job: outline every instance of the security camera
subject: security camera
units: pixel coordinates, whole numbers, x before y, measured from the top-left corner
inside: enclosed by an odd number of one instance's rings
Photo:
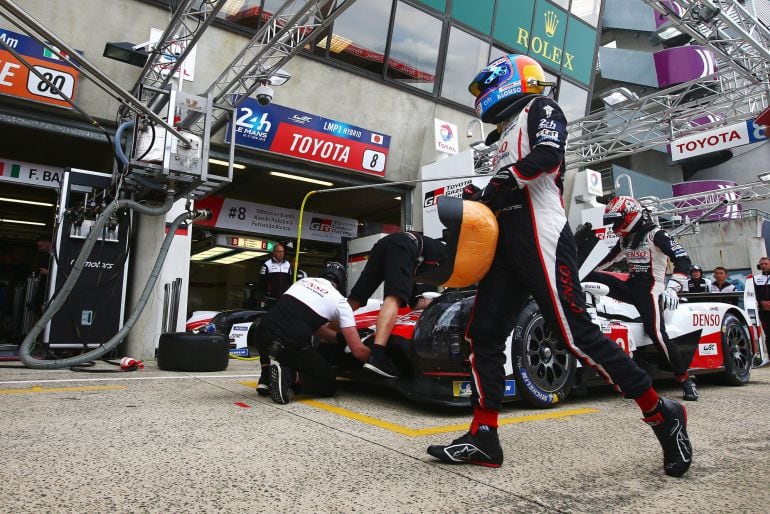
[[[272,88],[264,83],[258,87],[255,92],[258,103],[263,106],[267,106],[272,100],[274,92]]]

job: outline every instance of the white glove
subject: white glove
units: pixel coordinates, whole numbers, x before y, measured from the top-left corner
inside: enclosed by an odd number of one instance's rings
[[[679,301],[678,296],[676,292],[673,288],[666,288],[661,296],[662,300],[663,308],[674,311],[678,307]]]

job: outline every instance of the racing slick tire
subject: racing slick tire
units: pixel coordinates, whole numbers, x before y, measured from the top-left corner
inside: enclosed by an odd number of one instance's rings
[[[157,364],[160,369],[170,371],[188,371],[205,372],[222,371],[227,368],[229,361],[229,337],[221,334],[194,334],[183,332],[177,333],[163,333],[160,337],[157,355]]]
[[[536,303],[530,302],[517,316],[511,340],[511,358],[513,366],[513,372],[521,397],[526,404],[538,408],[552,408],[567,398],[572,390],[578,361],[568,348],[554,336],[545,321]]]
[[[735,314],[728,313],[723,317],[721,332],[721,342],[724,361],[724,372],[721,379],[726,385],[741,386],[749,382],[752,365],[752,347],[748,329],[745,324]]]

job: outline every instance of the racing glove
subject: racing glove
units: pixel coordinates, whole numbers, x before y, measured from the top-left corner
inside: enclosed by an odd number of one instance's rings
[[[481,195],[482,190],[478,187],[471,183],[464,187],[462,194],[462,200],[468,200],[477,201]]]
[[[506,193],[518,187],[516,180],[509,168],[503,168],[496,173],[490,180],[479,196],[478,201],[484,203],[493,211],[497,212],[508,206],[508,202],[506,198]]]
[[[666,288],[661,296],[663,307],[664,309],[673,310],[677,308],[679,303],[679,299],[676,291],[672,288]]]

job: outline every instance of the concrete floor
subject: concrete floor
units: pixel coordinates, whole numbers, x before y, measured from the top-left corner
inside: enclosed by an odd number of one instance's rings
[[[278,405],[255,395],[256,363],[232,361],[227,371],[207,374],[172,373],[159,370],[151,362],[140,372],[96,374],[65,370],[37,371],[18,367],[19,363],[0,363],[0,474],[0,511],[9,513],[78,512],[439,512],[770,512],[770,368],[755,369],[751,384],[738,388],[702,383],[700,402],[687,404],[695,452],[693,468],[682,480],[664,476],[660,449],[650,429],[642,423],[636,406],[603,389],[549,411],[506,406],[500,431],[506,460],[501,469],[437,464],[424,451],[429,444],[447,442],[465,432],[470,416],[468,409],[429,409],[377,388],[360,389],[346,382],[335,399]],[[662,383],[658,389],[677,398],[680,394],[672,383]]]

